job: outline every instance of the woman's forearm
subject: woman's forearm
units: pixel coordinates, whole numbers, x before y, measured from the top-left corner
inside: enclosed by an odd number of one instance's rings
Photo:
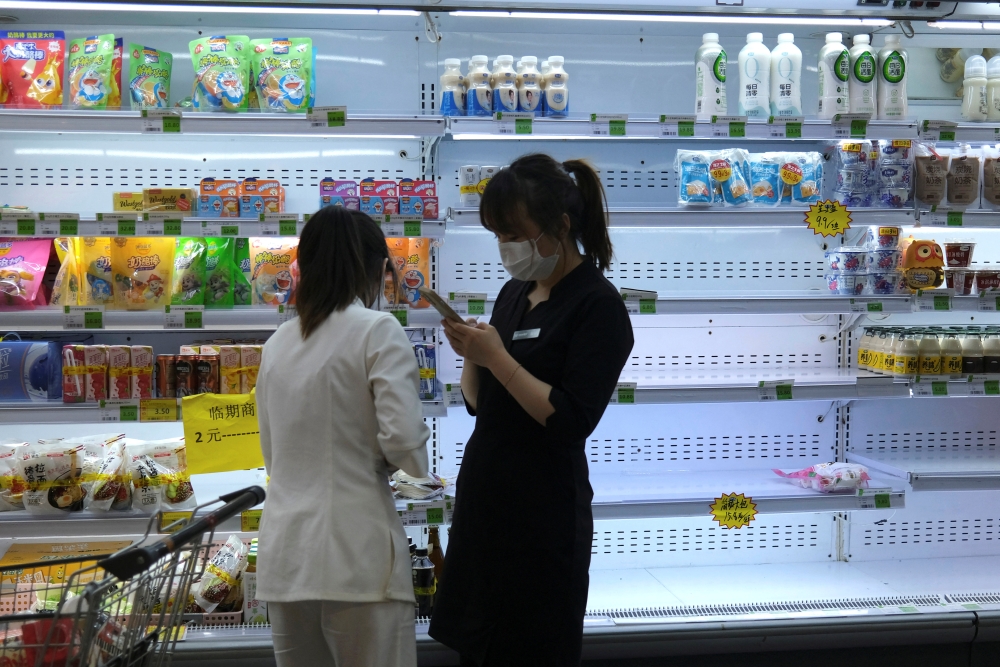
[[[549,398],[552,386],[531,375],[525,368],[519,366],[518,362],[509,353],[505,352],[490,367],[491,371],[501,384],[505,384],[507,390],[527,413],[540,424],[544,426],[548,417],[555,412],[554,406],[550,403]],[[464,388],[464,373],[463,375],[463,390]]]
[[[477,408],[477,401],[479,386],[479,366],[466,359],[464,362],[461,378],[461,388],[466,402],[474,412]]]

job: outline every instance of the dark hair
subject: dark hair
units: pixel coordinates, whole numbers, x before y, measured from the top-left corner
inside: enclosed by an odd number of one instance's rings
[[[398,293],[398,278],[381,228],[366,214],[336,206],[328,206],[313,215],[303,229],[298,248],[299,279],[295,294],[299,323],[304,340],[335,310],[342,310],[359,298],[367,305],[374,303],[384,288],[386,272],[391,272],[392,283]]]
[[[522,221],[528,219],[534,221],[543,233],[555,236],[563,224],[562,215],[567,214],[570,221],[570,237],[582,245],[584,255],[603,271],[609,268],[614,253],[609,236],[606,197],[598,175],[588,163],[582,160],[571,160],[561,163],[546,154],[530,154],[519,158],[492,177],[485,188],[480,205],[480,217],[482,225],[494,233],[523,234]]]

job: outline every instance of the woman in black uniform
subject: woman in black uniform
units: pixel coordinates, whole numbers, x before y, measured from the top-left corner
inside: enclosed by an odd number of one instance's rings
[[[457,354],[465,358],[461,386],[470,413],[476,416],[476,427],[466,447],[457,484],[456,510],[429,635],[461,653],[463,666],[577,665],[580,660],[593,532],[586,440],[600,421],[633,346],[631,324],[620,294],[602,274],[613,258],[603,189],[595,171],[583,161],[558,162],[544,154],[524,156],[497,174],[484,190],[480,210],[482,225],[497,235],[502,263],[513,278],[500,290],[489,325],[469,320],[472,326],[444,322],[445,332]]]

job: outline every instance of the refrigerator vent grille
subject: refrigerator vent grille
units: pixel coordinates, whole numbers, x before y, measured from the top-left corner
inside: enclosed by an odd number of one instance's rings
[[[973,430],[968,431],[916,431],[897,433],[865,433],[863,444],[852,447],[855,452],[874,452],[929,453],[936,452],[945,453],[994,451],[998,443],[996,430]]]
[[[588,616],[602,616],[614,619],[644,619],[683,618],[697,616],[734,616],[764,613],[795,612],[834,610],[862,610],[904,606],[940,606],[943,600],[938,596],[916,596],[803,601],[798,602],[746,603],[745,604],[664,607],[641,609],[623,609],[595,610],[588,612]]]
[[[980,594],[969,594],[947,595],[944,597],[948,602],[955,603],[969,603],[1000,604],[1000,593],[982,593]]]
[[[992,541],[998,538],[997,525],[992,518],[983,519],[943,520],[889,522],[885,527],[868,528],[864,529],[864,546],[894,544],[947,543],[977,541]]]
[[[814,434],[710,436],[655,438],[619,438],[615,440],[608,439],[590,438],[588,444],[588,458],[590,463],[614,462],[668,461],[751,459],[817,458],[820,454],[821,434]]]

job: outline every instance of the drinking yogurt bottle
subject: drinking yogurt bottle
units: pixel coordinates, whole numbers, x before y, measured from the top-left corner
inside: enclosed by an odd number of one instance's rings
[[[893,120],[905,118],[908,114],[907,85],[907,54],[900,44],[900,39],[898,35],[887,35],[885,46],[878,52],[878,82],[877,91],[879,120]]]
[[[763,33],[749,33],[747,37],[747,43],[740,52],[738,56],[738,63],[740,75],[740,86],[739,113],[750,118],[766,118],[770,115],[769,102],[769,82],[771,53],[763,43]]]
[[[440,79],[440,95],[439,106],[442,116],[465,116],[466,100],[465,78],[461,72],[461,61],[456,58],[445,59],[445,70]]]
[[[493,75],[493,112],[513,112],[517,110],[518,106],[517,73],[513,66],[514,62],[513,55],[502,55],[497,58],[497,66]]]
[[[850,54],[842,42],[842,33],[836,32],[826,34],[826,42],[819,54],[818,68],[819,82],[819,95],[818,118],[831,119],[837,114],[850,112],[849,93],[850,65]]]
[[[849,50],[850,62],[850,72],[848,90],[850,113],[870,113],[874,117],[876,113],[877,64],[877,55],[870,45],[870,37],[866,33],[853,36],[853,47]]]
[[[771,115],[777,117],[793,117],[802,115],[801,94],[801,52],[794,44],[794,35],[790,33],[783,33],[778,36],[778,45],[771,53],[770,96]]]
[[[468,116],[491,116],[493,111],[492,96],[493,92],[490,83],[491,74],[487,67],[488,57],[484,55],[475,55],[470,60],[470,65],[467,79],[468,85],[466,110]]]
[[[695,56],[696,72],[696,115],[699,120],[710,120],[713,115],[727,115],[726,80],[727,55],[719,43],[719,37],[717,33],[704,33],[703,38],[703,43],[698,49]]]
[[[563,56],[550,56],[548,60],[549,70],[545,78],[545,88],[544,92],[545,114],[550,117],[567,117],[569,112],[568,83],[569,75],[563,68],[564,60]]]
[[[518,111],[534,113],[537,117],[543,114],[540,106],[542,91],[540,84],[541,75],[536,66],[537,58],[533,56],[524,56],[521,60],[522,68],[517,77],[518,103]]]

